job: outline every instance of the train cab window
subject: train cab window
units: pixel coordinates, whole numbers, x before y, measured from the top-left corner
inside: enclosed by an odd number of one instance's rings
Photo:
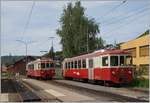
[[[110,56],[110,65],[113,66],[118,66],[118,56]]]
[[[89,59],[89,68],[93,68],[93,59]]]
[[[81,60],[78,60],[78,68],[81,68]]]
[[[102,57],[102,66],[108,66],[108,56],[104,56],[106,57]]]
[[[128,65],[132,65],[132,57],[130,56],[126,56],[125,64]]]
[[[86,60],[84,58],[82,61],[82,68],[86,68]]]
[[[45,66],[45,63],[41,63],[41,68],[45,68],[46,64]]]
[[[77,61],[75,61],[75,66],[73,67],[77,68]]]
[[[71,62],[71,68],[73,68],[73,62]]]
[[[125,64],[125,60],[124,56],[120,56],[120,66],[124,66]]]

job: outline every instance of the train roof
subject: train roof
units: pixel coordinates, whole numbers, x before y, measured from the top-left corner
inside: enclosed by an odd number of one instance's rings
[[[46,62],[54,62],[54,60],[50,59],[37,59],[28,63],[29,64],[33,63]]]
[[[119,49],[115,50],[106,50],[102,49],[102,50],[95,51],[91,53],[78,56],[70,58],[65,58],[65,60],[77,59],[82,58],[89,58],[102,55],[113,54],[128,54],[130,53],[125,50],[117,50]]]

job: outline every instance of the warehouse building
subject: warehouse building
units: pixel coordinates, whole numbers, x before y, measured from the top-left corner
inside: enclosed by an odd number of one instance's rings
[[[120,47],[122,49],[127,50],[132,54],[133,60],[133,65],[137,66],[136,67],[136,71],[137,69],[138,71],[143,73],[142,75],[146,78],[148,78],[149,70],[149,30],[147,30],[147,31],[138,37],[133,40],[131,40],[127,42],[121,44]]]

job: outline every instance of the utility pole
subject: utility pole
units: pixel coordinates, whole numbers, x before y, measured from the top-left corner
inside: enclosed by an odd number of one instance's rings
[[[87,28],[87,54],[89,51],[89,39],[88,30],[88,26]]]
[[[56,37],[49,37],[51,41],[51,47],[53,50],[52,52],[54,53],[53,42],[53,39]],[[53,59],[55,58],[53,57],[52,57]],[[53,54],[53,56],[54,56],[54,55]]]

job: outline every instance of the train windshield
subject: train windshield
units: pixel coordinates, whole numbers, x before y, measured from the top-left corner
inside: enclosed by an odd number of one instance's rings
[[[132,57],[131,56],[123,55],[118,55],[114,56],[110,56],[110,66],[131,66],[132,64]]]
[[[125,65],[130,66],[132,65],[132,57],[130,56],[126,56],[125,63]]]
[[[120,66],[125,66],[125,56],[120,56]]]
[[[118,66],[118,56],[110,56],[110,66]]]

